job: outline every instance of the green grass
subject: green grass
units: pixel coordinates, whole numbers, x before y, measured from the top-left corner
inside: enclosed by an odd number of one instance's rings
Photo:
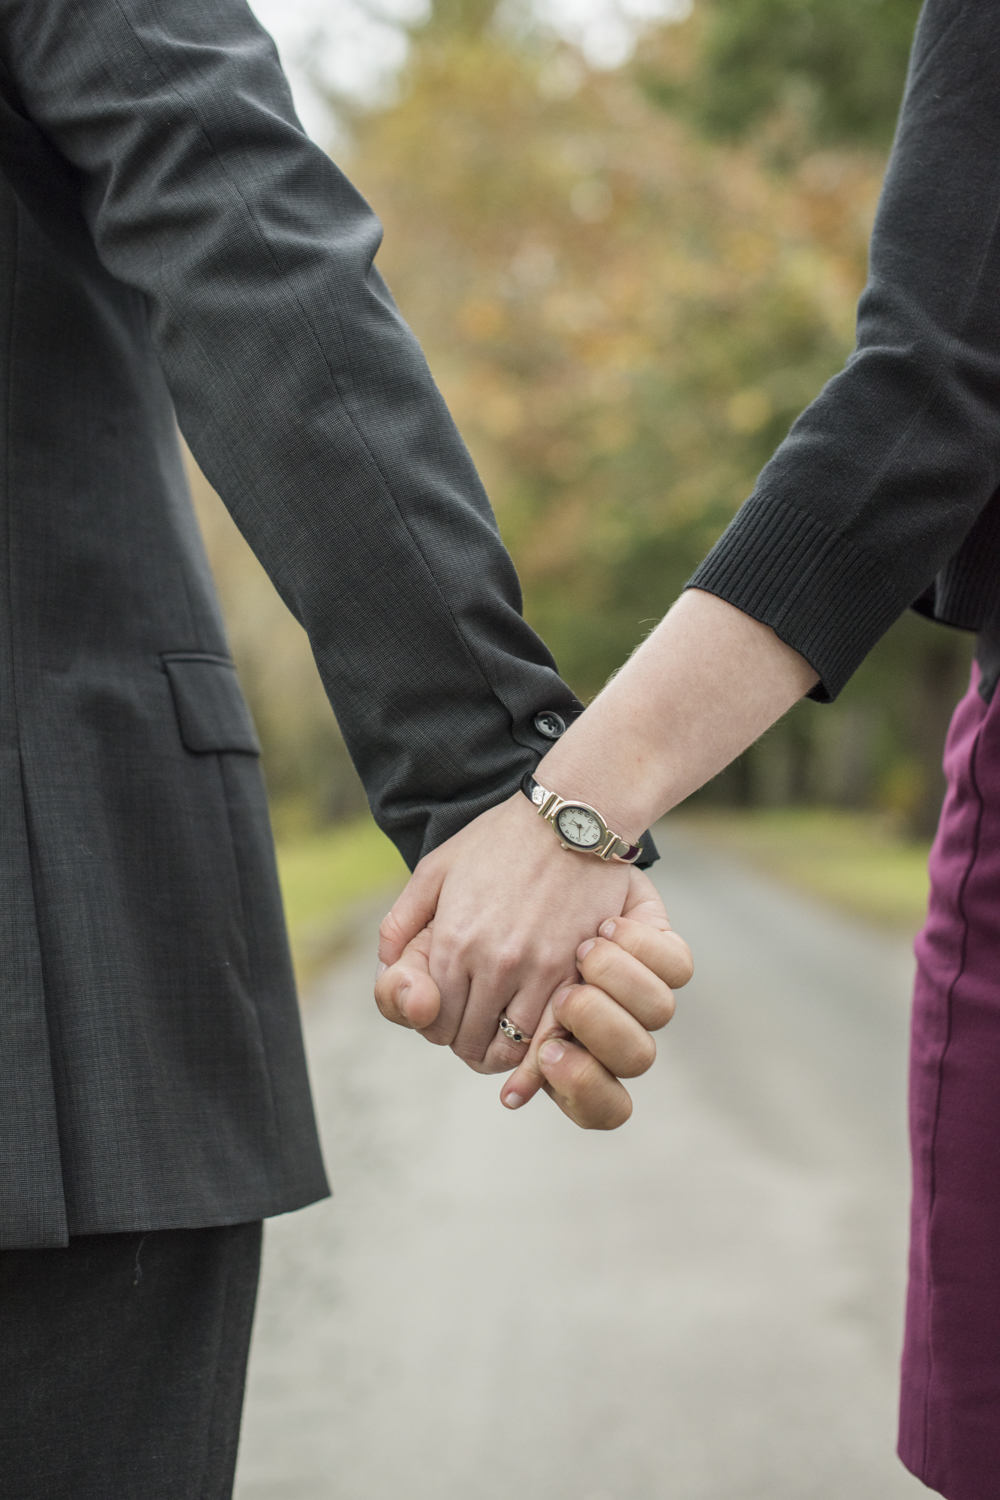
[[[741,812],[708,810],[677,814],[675,821],[789,884],[816,895],[845,910],[880,925],[915,932],[924,919],[928,887],[927,862],[929,843],[903,838],[891,817],[826,809],[763,809]]]
[[[385,892],[387,909],[395,892],[404,884],[408,872],[400,854],[370,817],[317,832],[280,841],[277,848],[279,873],[295,963],[300,979],[306,979],[344,946],[354,909],[363,901]]]

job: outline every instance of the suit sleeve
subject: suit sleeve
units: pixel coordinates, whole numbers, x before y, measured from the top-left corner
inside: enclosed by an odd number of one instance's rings
[[[302,133],[272,42],[240,0],[0,0],[3,58],[29,117],[74,171],[88,228],[106,269],[145,296],[153,339],[189,446],[310,639],[320,672],[378,820],[410,862],[512,791],[548,744],[532,723],[537,712],[553,709],[568,720],[581,710],[544,646],[522,619],[519,585],[479,479],[414,339],[372,263],[382,235],[376,216],[327,156]]]
[[[859,305],[856,348],[846,366],[802,415],[760,476],[755,491],[691,581],[765,622],[812,664],[822,678],[814,697],[832,699],[891,623],[922,596],[964,548],[964,564],[997,532],[997,505],[989,505],[1000,483],[1000,7],[974,0],[927,0],[917,31],[904,101],[873,233],[868,284]],[[945,617],[954,623],[977,627],[988,602],[984,597],[955,599]],[[956,570],[979,587],[987,570],[995,609],[999,560],[995,550],[987,568]]]

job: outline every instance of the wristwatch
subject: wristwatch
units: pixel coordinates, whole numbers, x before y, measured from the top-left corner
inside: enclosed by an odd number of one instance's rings
[[[630,844],[611,830],[596,809],[583,802],[564,799],[540,786],[529,771],[522,779],[521,790],[534,806],[539,815],[551,825],[563,848],[578,852],[592,854],[606,861],[614,860],[632,864],[642,855],[642,844]]]

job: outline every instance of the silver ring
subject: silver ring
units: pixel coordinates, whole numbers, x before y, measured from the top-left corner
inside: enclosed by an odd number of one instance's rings
[[[529,1044],[532,1038],[526,1035],[519,1029],[507,1018],[506,1014],[501,1014],[499,1021],[499,1029],[510,1039],[518,1043]]]

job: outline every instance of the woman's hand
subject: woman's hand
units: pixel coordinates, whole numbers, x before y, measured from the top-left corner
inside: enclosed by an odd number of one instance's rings
[[[626,915],[604,924],[601,935],[581,943],[574,962],[574,980],[582,975],[585,983],[561,984],[550,997],[529,1047],[502,1038],[506,1050],[519,1066],[500,1094],[508,1108],[518,1108],[543,1087],[572,1120],[584,1128],[614,1129],[631,1115],[631,1100],[617,1078],[636,1076],[653,1064],[656,1047],[649,1032],[664,1026],[674,1012],[673,990],[686,983],[692,972],[690,949],[671,929],[655,888],[643,874],[630,871]],[[441,1000],[429,968],[434,933],[428,926],[406,946],[398,961],[379,975],[375,994],[381,1012],[389,1019],[422,1032],[432,1040]],[[561,1048],[556,1056],[545,1043]]]
[[[505,1071],[520,1062],[524,1049],[497,1032],[501,1011],[528,1036],[533,1034],[546,1004],[558,989],[577,980],[576,950],[582,941],[595,935],[602,921],[622,915],[637,872],[623,865],[564,850],[521,792],[477,818],[421,861],[404,891],[382,924],[378,958],[389,967],[396,964],[409,943],[433,921],[425,954],[428,974],[440,998],[439,1009],[429,1018],[414,990],[402,999],[403,1008],[430,1041],[451,1046],[470,1066],[484,1072]]]

